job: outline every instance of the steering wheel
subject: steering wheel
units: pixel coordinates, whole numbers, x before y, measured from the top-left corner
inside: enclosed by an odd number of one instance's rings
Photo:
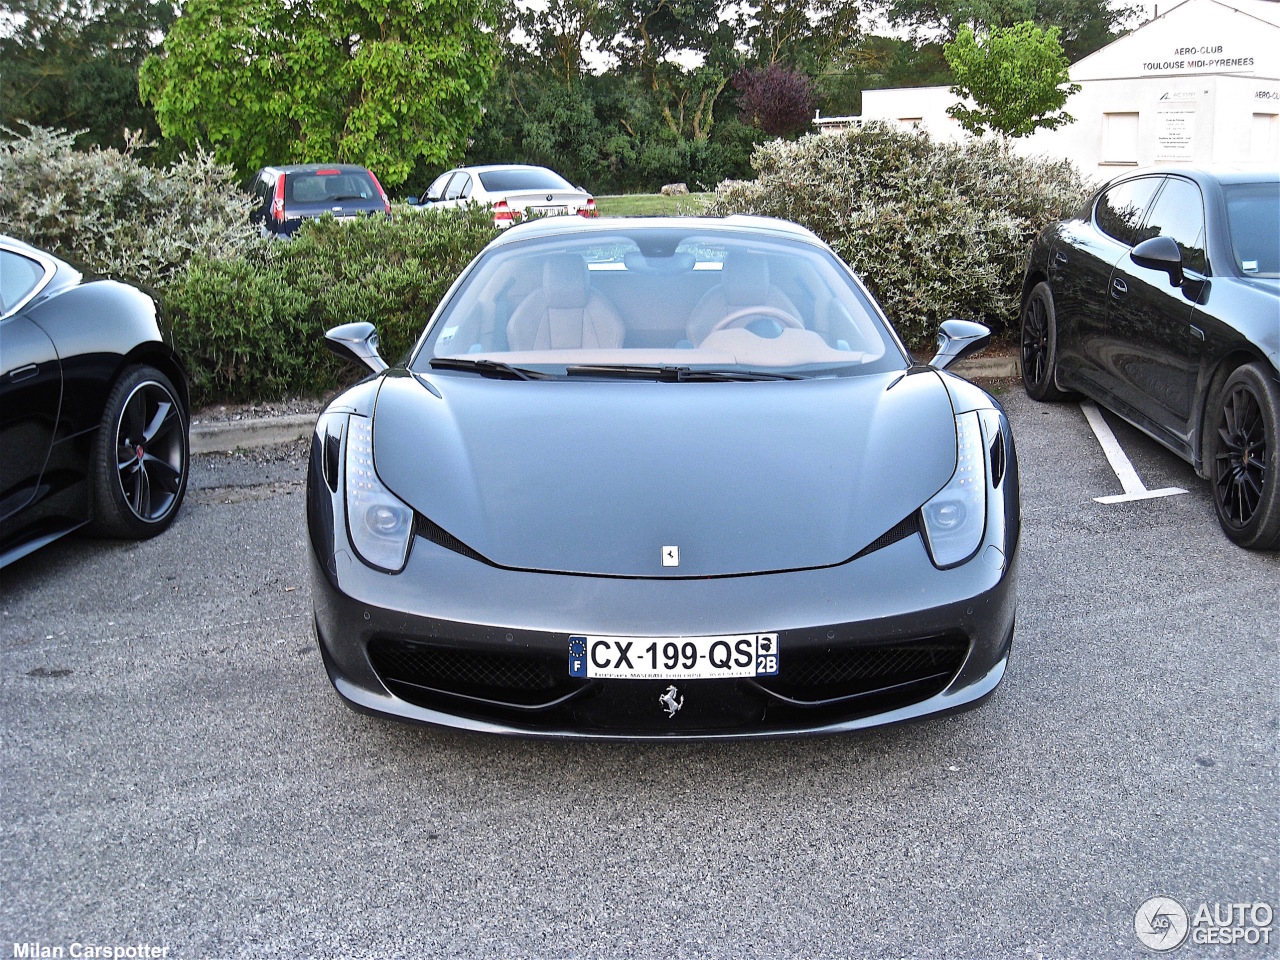
[[[740,308],[726,315],[713,325],[708,335],[730,328],[747,326],[750,318],[768,318],[778,321],[784,328],[799,329],[805,329],[803,322],[781,309],[765,305]]]

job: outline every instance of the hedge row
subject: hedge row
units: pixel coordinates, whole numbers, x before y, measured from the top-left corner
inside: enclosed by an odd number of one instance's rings
[[[37,129],[0,143],[0,230],[104,273],[156,286],[163,300],[198,403],[319,394],[352,374],[323,348],[322,332],[337,324],[365,320],[376,324],[389,360],[407,351],[452,281],[496,232],[488,211],[432,214],[407,210],[341,223],[328,218],[306,223],[291,242],[263,241],[248,220],[249,204],[227,170],[201,155],[159,170],[144,166],[128,151],[74,151],[70,134]],[[984,321],[997,330],[1015,321],[1026,246],[1039,226],[1079,206],[1086,187],[1070,165],[1017,158],[998,142],[940,145],[923,135],[872,123],[854,132],[763,144],[752,156],[758,179],[723,183],[707,212],[712,214],[753,213],[792,219],[813,229],[859,272],[909,344],[926,344],[941,320],[953,315]]]
[[[0,126],[0,199],[0,231],[103,274],[158,287],[177,277],[194,257],[232,259],[245,255],[261,243],[257,229],[249,223],[250,198],[236,186],[230,167],[216,163],[210,153],[199,152],[160,169],[144,164],[134,152],[148,146],[131,137],[126,151],[96,148],[86,151],[74,149],[74,134],[33,126],[24,135]]]
[[[758,146],[751,163],[759,175],[752,181],[729,181],[721,185],[707,212],[713,215],[747,213],[791,219],[812,229],[858,272],[908,343],[921,344],[931,341],[939,323],[952,315],[980,321],[999,331],[1016,324],[1027,245],[1042,225],[1077,210],[1089,189],[1070,163],[1021,158],[997,140],[969,141],[962,145],[936,143],[924,132],[907,131],[882,123],[872,123],[845,133],[808,136],[793,142],[777,140]]]
[[[317,394],[333,387],[350,371],[323,346],[323,331],[342,323],[368,321],[377,325],[383,354],[391,361],[408,351],[454,278],[496,234],[490,212],[474,209],[464,214],[397,211],[390,217],[370,217],[341,223],[330,217],[304,224],[291,242],[268,242],[242,258],[198,259],[162,292],[179,350],[188,366],[196,402]]]

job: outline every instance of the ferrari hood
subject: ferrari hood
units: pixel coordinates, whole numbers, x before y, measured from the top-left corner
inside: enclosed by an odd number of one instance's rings
[[[814,380],[753,382],[513,381],[466,375],[433,375],[431,391],[409,375],[385,377],[375,404],[373,437],[375,467],[384,484],[422,515],[495,564],[531,570],[617,576],[692,577],[756,573],[830,565],[847,560],[914,511],[947,483],[956,465],[954,418],[947,391],[932,371]],[[678,547],[678,566],[662,564],[665,547]]]

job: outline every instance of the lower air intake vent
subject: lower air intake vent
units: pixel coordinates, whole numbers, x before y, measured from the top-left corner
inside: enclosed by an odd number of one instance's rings
[[[760,681],[760,685],[798,705],[806,703],[818,704],[840,699],[866,697],[898,691],[906,695],[905,703],[917,701],[942,690],[960,668],[967,656],[969,644],[966,638],[957,635],[932,637],[903,642],[797,653],[783,659],[785,667],[778,677]]]

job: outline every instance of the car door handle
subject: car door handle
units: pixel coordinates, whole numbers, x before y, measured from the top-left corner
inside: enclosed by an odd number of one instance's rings
[[[1112,289],[1111,291],[1113,298],[1120,299],[1124,297],[1128,291],[1127,285],[1121,278],[1114,278],[1112,281]]]
[[[39,364],[32,363],[16,369],[10,372],[8,378],[10,382],[21,382],[36,376],[39,370]]]

